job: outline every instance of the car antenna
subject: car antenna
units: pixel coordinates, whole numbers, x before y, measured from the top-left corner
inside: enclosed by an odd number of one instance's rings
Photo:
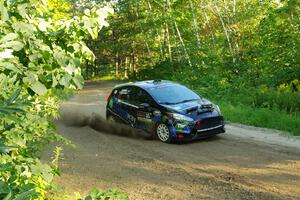
[[[152,82],[154,83],[158,83],[162,81],[163,80],[157,79]]]

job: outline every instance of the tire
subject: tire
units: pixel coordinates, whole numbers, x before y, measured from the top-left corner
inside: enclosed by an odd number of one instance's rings
[[[167,143],[171,143],[171,136],[170,131],[167,125],[162,123],[159,124],[158,123],[155,129],[155,134],[158,139],[162,142]]]

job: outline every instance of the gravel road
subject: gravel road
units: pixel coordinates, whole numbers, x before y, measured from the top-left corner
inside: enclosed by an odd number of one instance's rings
[[[288,137],[277,131],[233,124],[228,124],[226,133],[209,139],[183,144],[165,144],[158,141],[145,138],[143,133],[137,133],[127,129],[108,125],[102,119],[105,115],[106,96],[116,83],[110,82],[91,82],[86,84],[85,88],[64,104],[61,109],[61,118],[56,122],[59,132],[75,144],[76,148],[64,147],[63,159],[60,163],[62,171],[62,176],[55,178],[55,183],[72,196],[75,191],[85,195],[94,187],[104,190],[112,187],[127,192],[131,200],[140,199],[150,200],[167,199],[190,200],[207,199],[300,199],[300,140],[292,137]],[[47,150],[46,157],[53,150]]]

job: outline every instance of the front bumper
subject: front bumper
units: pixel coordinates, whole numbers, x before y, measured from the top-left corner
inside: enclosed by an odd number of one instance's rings
[[[183,134],[183,138],[179,138],[178,135],[183,133],[180,132],[177,132],[176,137],[173,138],[174,141],[190,141],[195,140],[208,138],[216,135],[221,133],[225,133],[226,132],[224,123],[222,124],[217,126],[204,129],[197,130],[197,129],[192,130],[189,134]]]

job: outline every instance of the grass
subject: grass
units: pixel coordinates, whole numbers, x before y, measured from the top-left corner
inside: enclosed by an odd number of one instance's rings
[[[294,112],[297,114],[290,114],[283,110],[276,109],[276,106],[273,106],[273,108],[253,107],[253,95],[251,96],[242,93],[236,94],[224,91],[221,97],[217,97],[216,94],[221,93],[216,90],[209,90],[205,87],[196,86],[192,83],[184,84],[191,88],[195,91],[200,95],[206,92],[207,95],[212,102],[217,103],[220,107],[224,116],[226,121],[233,122],[248,125],[259,127],[279,130],[287,132],[292,135],[296,136],[300,136],[300,112]],[[290,106],[297,102],[295,99],[290,99],[290,96],[287,93],[286,96],[282,96],[281,100],[282,99],[286,101],[281,107],[298,107],[296,106]],[[277,96],[270,92],[268,94],[264,94],[257,97],[256,99],[267,98],[268,96],[268,100],[263,101],[269,104],[273,99],[273,103],[274,103]],[[258,104],[262,106],[265,104],[264,103]],[[289,98],[285,97],[289,96]]]
[[[300,136],[300,113],[294,114],[288,114],[287,112],[274,109],[258,107],[254,107],[246,104],[242,104],[242,102],[248,103],[252,101],[247,95],[239,95],[229,96],[225,93],[223,97],[222,96],[223,102],[217,102],[221,99],[212,95],[208,95],[213,102],[218,103],[226,120],[232,122],[248,125],[265,128],[275,129],[287,132],[291,134],[291,135]],[[100,80],[113,81],[117,80],[120,81],[120,79],[116,79],[114,75],[108,75],[92,79],[96,80]],[[198,93],[203,94],[202,87],[198,87],[191,83],[183,83]],[[235,104],[231,102],[230,99],[234,100]],[[208,91],[207,94],[211,94]],[[227,96],[229,98],[223,98]],[[287,99],[289,101],[293,100]]]
[[[284,112],[280,111],[276,111],[265,108],[253,108],[248,106],[240,105],[233,105],[229,103],[221,103],[220,106],[223,114],[226,120],[233,122],[260,127],[275,129],[279,130],[286,131],[296,136],[300,136],[300,118],[299,114],[297,115],[290,115]]]
[[[89,79],[87,80],[98,81],[98,80],[105,81],[120,81],[125,80],[127,79],[116,78],[115,75],[107,74],[109,75],[100,76],[96,76]]]

